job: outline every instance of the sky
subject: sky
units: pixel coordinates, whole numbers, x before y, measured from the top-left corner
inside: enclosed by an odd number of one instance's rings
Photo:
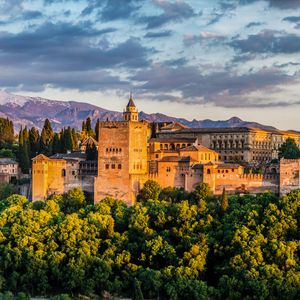
[[[59,100],[74,100],[88,102],[108,109],[122,111],[132,91],[138,110],[150,113],[158,112],[188,119],[203,119],[224,120],[234,116],[250,121],[255,121],[282,129],[300,129],[300,0],[88,0],[0,0],[0,89],[21,95],[37,96]]]

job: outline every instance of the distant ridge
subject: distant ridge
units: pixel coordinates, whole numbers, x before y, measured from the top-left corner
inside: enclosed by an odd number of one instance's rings
[[[46,118],[49,118],[55,130],[61,129],[62,127],[69,126],[79,129],[81,128],[82,121],[89,117],[95,122],[98,118],[101,120],[122,120],[122,113],[120,112],[107,110],[94,105],[82,102],[70,101],[65,101],[51,100],[38,97],[19,96],[2,91],[0,91],[0,117],[7,117],[13,121],[15,126],[15,130],[19,130],[20,126],[26,126],[30,127],[34,126],[41,129]],[[275,127],[264,125],[254,122],[244,121],[237,117],[233,117],[227,120],[223,120],[215,121],[207,119],[203,120],[195,120],[190,121],[183,118],[177,118],[158,113],[148,114],[140,111],[139,118],[149,121],[166,122],[178,122],[193,128],[214,128],[237,127],[252,127],[275,131]]]

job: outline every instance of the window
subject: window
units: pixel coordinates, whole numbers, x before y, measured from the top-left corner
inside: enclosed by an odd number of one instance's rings
[[[118,168],[119,170],[122,169],[122,165],[120,164],[118,164]]]
[[[106,164],[105,167],[107,169],[109,169],[109,164]]]
[[[73,169],[72,173],[73,177],[75,175],[75,171]]]
[[[62,176],[65,177],[66,175],[66,170],[64,169],[62,169]]]
[[[112,164],[111,167],[113,169],[115,169],[115,164]]]
[[[159,155],[157,154],[154,156],[157,158],[159,158]]]

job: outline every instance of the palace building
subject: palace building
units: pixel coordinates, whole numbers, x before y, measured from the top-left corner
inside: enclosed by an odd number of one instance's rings
[[[300,135],[292,132],[246,128],[192,129],[178,123],[149,123],[143,120],[139,120],[139,113],[131,96],[123,114],[123,121],[104,121],[99,123],[98,161],[87,161],[84,153],[58,154],[48,158],[43,155],[39,155],[33,159],[32,170],[32,200],[43,200],[53,193],[64,193],[74,187],[80,187],[85,191],[93,194],[95,203],[106,197],[111,197],[123,200],[129,205],[133,205],[139,192],[146,181],[150,179],[156,181],[163,187],[169,187],[182,188],[191,193],[199,183],[208,183],[214,194],[221,194],[224,188],[228,191],[234,193],[255,193],[269,191],[280,193],[299,187],[299,162],[294,162],[283,160],[276,167],[266,168],[263,174],[245,174],[244,167],[240,163],[252,165],[266,163],[278,157],[278,149],[283,141],[288,137],[294,138],[299,145]],[[279,175],[279,170],[283,170]]]

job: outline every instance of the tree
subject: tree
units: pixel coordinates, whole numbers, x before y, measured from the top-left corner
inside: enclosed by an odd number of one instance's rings
[[[78,149],[78,140],[77,133],[75,129],[76,128],[72,128],[72,139],[73,143],[72,147],[73,151]]]
[[[96,143],[87,143],[86,148],[86,159],[89,160],[97,160],[97,157],[98,153],[97,148],[95,144]]]
[[[44,123],[44,126],[41,133],[39,150],[40,152],[41,153],[47,156],[51,156],[52,154],[52,147],[54,135],[51,125],[50,121],[47,118]]]
[[[210,197],[211,193],[211,190],[208,184],[206,183],[199,183],[195,188],[194,192],[193,193],[193,197],[196,203],[198,204],[199,208],[202,212],[205,211],[206,207],[206,201],[209,195]]]
[[[285,142],[280,146],[279,151],[279,158],[292,159],[296,159],[300,158],[300,150],[295,141],[295,140],[291,138],[287,138]]]
[[[224,187],[223,189],[221,201],[221,210],[223,214],[226,210],[227,210],[229,205],[228,200],[228,196],[226,191]]]
[[[95,137],[96,141],[100,142],[99,141],[99,132],[100,122],[99,117],[96,122],[95,129]]]
[[[71,213],[78,210],[85,205],[85,196],[82,190],[78,188],[72,188],[74,189],[69,190],[64,196],[62,200],[62,210],[63,210],[67,213]]]
[[[141,288],[140,282],[135,278],[134,281],[134,287],[133,300],[144,300],[144,299]]]
[[[22,130],[22,126],[19,133],[19,145],[18,156],[19,164],[21,169],[24,174],[29,174],[30,162],[28,151],[29,146],[28,133],[27,128],[23,129]]]
[[[86,120],[86,130],[88,134],[92,129],[92,122],[90,117],[89,116]]]
[[[158,200],[160,192],[161,192],[161,187],[157,182],[152,180],[149,180],[145,182],[145,183],[139,194],[138,199],[142,201],[154,200]]]
[[[53,154],[60,153],[61,151],[61,135],[58,133],[54,133],[53,143],[52,148]]]
[[[29,133],[30,157],[31,158],[35,157],[38,154],[39,150],[39,139],[40,141],[39,131],[34,127],[32,127],[29,132]]]

